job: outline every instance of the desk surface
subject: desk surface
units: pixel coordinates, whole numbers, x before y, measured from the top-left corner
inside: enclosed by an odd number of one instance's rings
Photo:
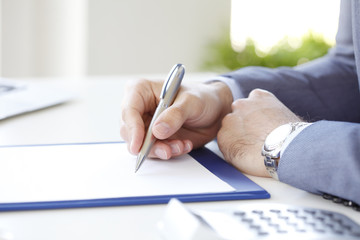
[[[46,109],[0,121],[0,145],[37,144],[56,143],[120,141],[119,129],[120,109],[124,86],[126,81],[138,79],[134,76],[128,77],[97,77],[73,80],[67,79],[60,80],[50,79],[33,79],[28,81],[43,81],[47,84],[52,83],[59,84],[75,93],[77,97],[68,103]],[[135,206],[77,209],[0,213],[0,231],[12,234],[14,239],[38,240],[45,239],[85,239],[89,240],[98,239],[161,239],[157,230],[157,223],[162,217],[166,205],[150,205],[146,206]],[[249,200],[197,203],[190,203],[186,204],[189,208],[214,209],[230,208],[250,202],[261,202],[282,203],[326,209],[340,212],[360,223],[359,213],[349,208],[331,202],[320,197],[292,187],[272,179],[248,176],[255,182],[267,190],[271,195],[271,199],[259,200]],[[188,75],[186,81],[195,81],[205,79],[208,75]],[[219,154],[217,147],[214,143],[209,143],[209,147]]]

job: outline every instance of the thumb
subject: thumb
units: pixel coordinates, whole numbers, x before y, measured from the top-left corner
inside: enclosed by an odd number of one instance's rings
[[[152,130],[153,134],[157,139],[161,139],[161,140],[169,138],[171,136],[179,130],[182,126],[186,120],[188,116],[189,110],[183,105],[179,106],[173,105],[172,106],[168,108],[161,113],[159,117],[155,122]]]

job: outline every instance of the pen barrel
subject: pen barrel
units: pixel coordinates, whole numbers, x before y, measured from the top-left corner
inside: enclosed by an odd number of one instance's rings
[[[149,126],[147,131],[146,136],[141,149],[140,152],[143,156],[147,156],[149,153],[156,139],[155,138],[152,133],[152,130],[154,123],[160,114],[168,107],[166,103],[167,102],[162,99],[161,99],[159,104],[152,118],[152,120]]]
[[[155,141],[155,138],[152,133],[152,129],[155,122],[159,116],[166,108],[172,104],[176,96],[178,91],[185,72],[185,68],[182,64],[178,64],[173,67],[170,73],[166,82],[165,80],[160,96],[160,101],[156,109],[149,126],[142,146],[139,154],[137,160],[135,171],[136,172],[140,167],[143,162],[148,155]]]

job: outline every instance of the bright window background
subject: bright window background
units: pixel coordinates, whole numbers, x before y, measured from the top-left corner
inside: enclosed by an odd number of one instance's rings
[[[250,0],[232,0],[231,13],[231,40],[233,48],[238,51],[241,51],[245,45],[248,38],[252,39],[259,50],[263,52],[269,51],[272,46],[285,37],[289,37],[289,43],[295,46],[301,44],[301,36],[311,31],[318,34],[322,34],[327,42],[333,45],[335,42],[335,36],[337,31],[339,14],[340,0]]]

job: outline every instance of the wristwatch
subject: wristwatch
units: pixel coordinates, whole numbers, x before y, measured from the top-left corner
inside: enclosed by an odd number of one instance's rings
[[[264,156],[264,163],[267,170],[271,177],[279,181],[277,171],[280,158],[280,154],[282,150],[283,145],[286,139],[296,130],[301,127],[308,125],[310,123],[304,122],[293,122],[295,123],[290,123],[282,125],[273,130],[267,137],[264,143],[261,154]]]

